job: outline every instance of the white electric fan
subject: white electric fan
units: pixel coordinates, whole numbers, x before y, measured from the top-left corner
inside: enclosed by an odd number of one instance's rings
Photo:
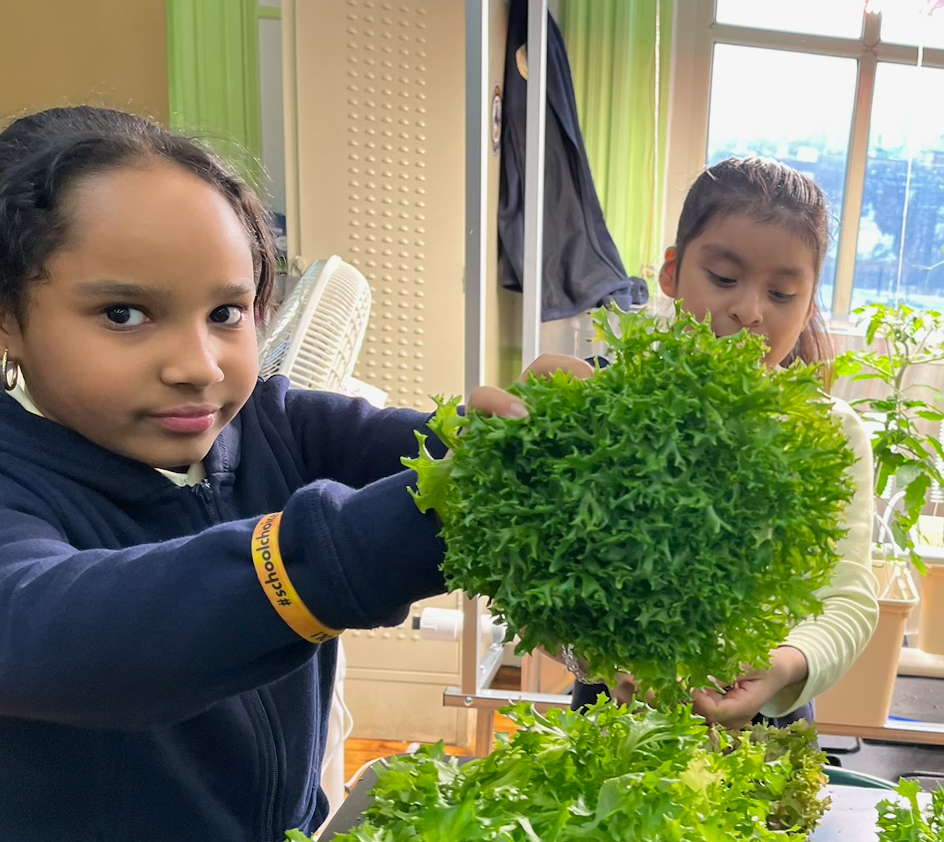
[[[371,292],[368,282],[358,270],[335,255],[326,260],[315,261],[304,273],[279,308],[266,332],[259,354],[261,376],[267,378],[275,374],[286,375],[294,389],[312,389],[326,391],[343,391],[345,383],[351,376],[366,333],[371,307]]]

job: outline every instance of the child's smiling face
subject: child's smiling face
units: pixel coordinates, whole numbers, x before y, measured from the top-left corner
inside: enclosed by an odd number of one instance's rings
[[[813,312],[813,297],[817,286],[813,251],[805,241],[778,222],[760,222],[739,213],[711,221],[686,247],[680,263],[673,254],[668,254],[660,276],[662,290],[672,298],[681,299],[685,309],[701,320],[710,312],[712,329],[720,336],[732,335],[743,329],[764,336],[770,349],[765,361],[770,366],[777,366],[790,354]]]
[[[204,458],[218,434],[246,402],[257,380],[257,341],[253,310],[255,275],[247,231],[225,198],[210,185],[175,165],[163,162],[143,162],[83,178],[72,187],[63,207],[69,222],[66,243],[46,261],[46,278],[30,285],[25,325],[6,319],[0,337],[19,364],[33,400],[44,415],[107,449],[159,468],[183,467]]]

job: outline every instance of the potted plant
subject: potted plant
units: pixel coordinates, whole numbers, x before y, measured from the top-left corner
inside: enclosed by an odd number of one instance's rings
[[[856,314],[867,320],[866,335],[867,350],[850,352],[838,357],[836,373],[853,381],[879,381],[884,394],[877,397],[863,397],[849,401],[872,427],[873,471],[879,546],[897,556],[908,555],[923,574],[924,566],[919,553],[915,551],[915,530],[933,483],[944,485],[944,480],[938,460],[944,460],[944,450],[939,439],[926,429],[926,424],[944,421],[944,411],[922,398],[922,391],[936,402],[943,396],[938,388],[916,382],[914,368],[944,362],[944,318],[939,312],[915,310],[905,305],[890,307],[880,305],[856,310]]]
[[[944,485],[941,467],[944,449],[933,429],[944,419],[944,410],[936,404],[942,396],[940,390],[927,384],[926,366],[944,362],[944,316],[934,311],[919,311],[904,305],[892,307],[878,305],[854,311],[866,325],[866,350],[845,353],[837,359],[836,372],[850,384],[871,381],[873,395],[849,400],[871,430],[874,486],[876,503],[873,566],[879,585],[880,620],[874,636],[854,666],[835,687],[819,698],[818,720],[853,725],[883,726],[887,721],[907,623],[919,596],[907,564],[910,559],[920,573],[932,571],[924,590],[925,609],[920,637],[927,641],[940,636],[940,653],[944,656],[944,622],[934,622],[936,614],[944,616],[944,565],[930,563],[934,554],[920,547],[917,528],[933,484]],[[908,669],[916,674],[944,675],[944,658],[926,658],[915,650],[903,650],[923,661],[921,669]],[[942,610],[929,609],[927,604],[936,597]],[[923,629],[934,624],[937,634]]]

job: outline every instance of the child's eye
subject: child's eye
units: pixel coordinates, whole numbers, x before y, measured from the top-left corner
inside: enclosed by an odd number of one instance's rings
[[[137,327],[144,323],[147,319],[146,314],[141,310],[137,308],[124,305],[118,305],[105,308],[104,313],[109,322],[116,326],[125,327]]]
[[[770,294],[775,301],[779,303],[788,303],[792,301],[796,298],[796,294],[773,290]]]
[[[708,274],[714,283],[720,286],[724,286],[725,287],[734,285],[737,280],[722,276],[708,270]]]
[[[245,317],[246,312],[246,308],[235,305],[224,305],[213,310],[208,318],[215,324],[227,326],[236,326],[242,323]]]

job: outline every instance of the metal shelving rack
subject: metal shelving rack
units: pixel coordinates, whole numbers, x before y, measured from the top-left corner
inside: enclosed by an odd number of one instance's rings
[[[487,165],[490,148],[490,84],[488,74],[489,36],[489,0],[466,0],[466,221],[465,368],[464,377],[465,395],[485,381],[486,325],[486,246],[489,227]],[[528,0],[528,66],[525,187],[522,359],[526,365],[540,354],[543,223],[544,153],[546,100],[547,0]],[[493,646],[483,653],[478,617],[482,609],[480,597],[464,600],[461,651],[461,687],[449,687],[444,693],[444,705],[472,709],[476,714],[474,753],[486,754],[492,745],[495,710],[513,701],[529,701],[541,709],[569,705],[569,696],[536,693],[524,686],[517,694],[488,689],[501,661],[502,646]]]
[[[465,395],[485,381],[487,240],[489,226],[487,165],[490,147],[490,87],[488,75],[489,35],[489,0],[466,0],[466,221],[465,364],[464,377]],[[523,293],[522,358],[526,365],[540,354],[543,222],[544,150],[546,96],[547,0],[528,0],[528,74],[525,203],[525,239]],[[540,710],[570,704],[570,696],[537,693],[527,685],[517,694],[488,689],[502,659],[502,646],[493,646],[483,652],[478,619],[482,609],[480,598],[464,599],[461,651],[461,686],[445,689],[444,705],[476,711],[475,754],[487,754],[493,738],[495,710],[511,702],[528,700]],[[820,723],[820,733],[906,743],[944,745],[944,724],[890,720],[884,726],[870,727]],[[869,15],[867,27],[876,27],[876,16]],[[704,14],[709,5],[698,3],[699,14]]]

